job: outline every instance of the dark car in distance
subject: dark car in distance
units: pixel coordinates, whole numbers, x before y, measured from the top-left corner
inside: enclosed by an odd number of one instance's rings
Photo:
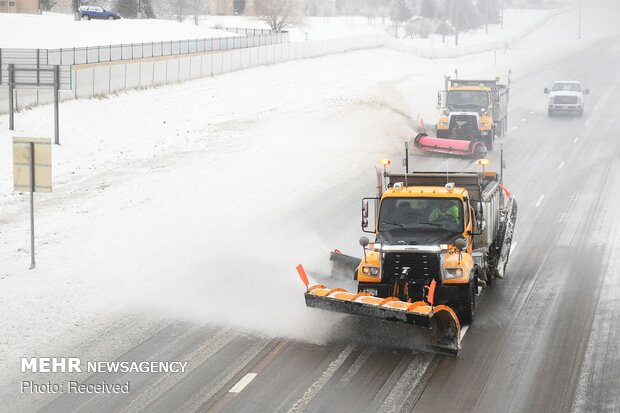
[[[117,12],[107,10],[100,6],[90,5],[88,6],[80,6],[79,9],[80,16],[82,20],[99,19],[115,20],[122,18]]]

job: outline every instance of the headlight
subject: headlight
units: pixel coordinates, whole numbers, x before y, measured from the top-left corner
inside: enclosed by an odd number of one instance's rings
[[[454,269],[446,269],[445,274],[445,279],[449,279],[458,278],[462,277],[463,273],[463,272],[461,268],[458,268]]]
[[[366,275],[373,277],[379,277],[380,273],[380,269],[379,267],[371,266],[363,266],[362,268],[362,272],[365,276]]]

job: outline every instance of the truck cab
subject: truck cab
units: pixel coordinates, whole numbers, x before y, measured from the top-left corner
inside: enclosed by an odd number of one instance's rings
[[[495,139],[504,136],[507,128],[507,108],[508,86],[499,84],[499,78],[491,80],[464,80],[452,79],[448,77],[446,81],[447,90],[439,92],[438,99],[438,105],[441,109],[441,113],[437,123],[436,134],[438,138],[464,140],[478,140],[484,143],[488,150],[492,150]]]
[[[499,176],[494,173],[461,172],[448,174],[439,172],[416,172],[412,174],[388,174],[386,186],[378,198],[364,198],[362,205],[362,230],[375,234],[375,241],[367,246],[367,250],[356,271],[358,291],[384,298],[395,297],[402,301],[425,301],[430,283],[435,283],[434,302],[450,306],[464,323],[472,322],[475,305],[475,296],[479,285],[489,285],[495,276],[502,276],[507,258],[506,242],[510,243],[513,231],[506,232],[513,211],[499,181]],[[374,204],[373,215],[370,210]],[[500,258],[503,250],[504,258]]]
[[[385,192],[380,201],[375,229],[376,239],[357,271],[358,292],[366,292],[379,297],[396,297],[403,301],[424,301],[428,292],[426,287],[434,280],[438,285],[435,294],[435,303],[448,305],[454,308],[461,321],[470,322],[473,315],[474,294],[477,290],[477,277],[472,256],[472,235],[475,221],[465,188],[443,187],[407,187],[396,184]]]

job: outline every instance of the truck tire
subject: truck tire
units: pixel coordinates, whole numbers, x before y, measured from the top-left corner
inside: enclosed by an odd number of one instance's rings
[[[487,286],[488,287],[492,286],[493,284],[494,278],[494,274],[491,268],[488,267],[483,270],[482,271],[483,279],[484,279]]]
[[[493,150],[493,141],[494,139],[492,135],[491,136],[485,137],[483,141],[488,152]]]
[[[477,281],[475,277],[467,286],[463,287],[463,292],[461,300],[456,308],[456,312],[459,322],[461,326],[468,325],[472,323],[474,318],[476,301]]]

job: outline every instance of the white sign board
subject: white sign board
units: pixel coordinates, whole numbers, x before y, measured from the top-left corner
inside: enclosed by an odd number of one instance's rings
[[[51,153],[51,139],[47,138],[35,138],[13,137],[13,162],[14,190],[18,192],[31,192],[31,179],[30,175],[31,167],[31,148],[34,148],[33,156],[34,166],[34,186],[35,192],[52,192]]]

